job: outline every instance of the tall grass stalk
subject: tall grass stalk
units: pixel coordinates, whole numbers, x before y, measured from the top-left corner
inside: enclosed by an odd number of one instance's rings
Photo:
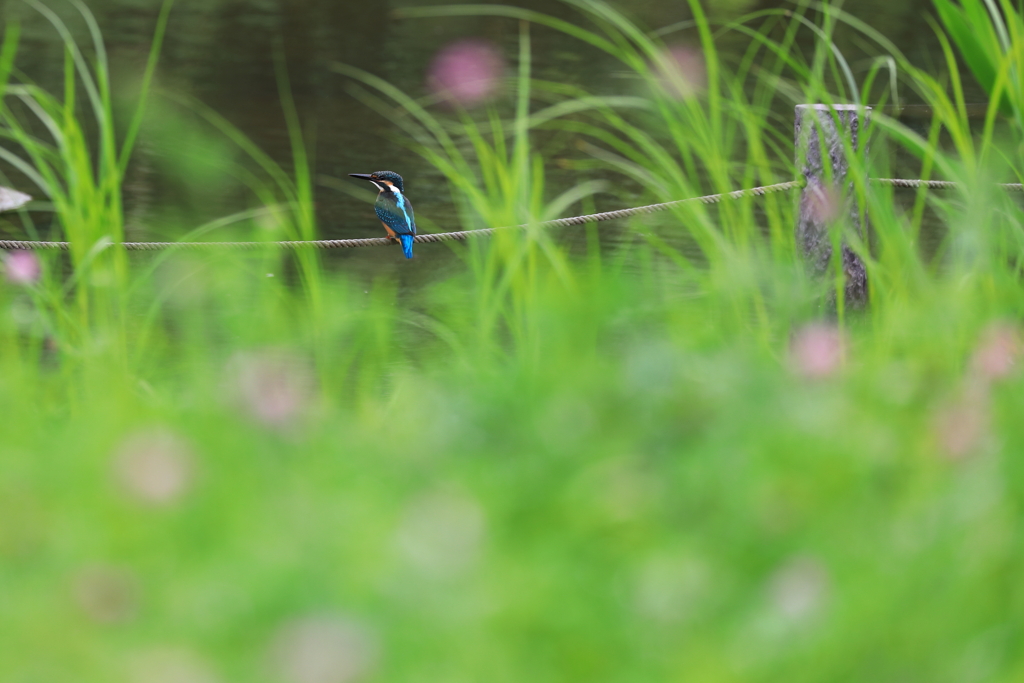
[[[278,49],[275,58],[275,70],[285,123],[290,145],[292,167],[291,174],[226,118],[196,99],[169,92],[162,93],[165,97],[196,113],[227,140],[231,141],[259,171],[255,172],[245,164],[233,164],[224,171],[238,178],[248,188],[278,229],[263,233],[261,238],[271,240],[296,240],[307,241],[319,239],[315,207],[315,191],[309,147],[293,96],[283,53]],[[301,248],[294,251],[301,289],[308,298],[310,305],[303,324],[315,338],[322,339],[323,285],[320,258],[316,248]],[[317,355],[321,362],[328,362],[328,351],[320,345]],[[275,258],[281,259],[284,255],[278,251]]]
[[[476,345],[496,353],[495,343],[507,332],[518,342],[515,346],[529,356],[539,353],[537,321],[529,314],[534,298],[546,289],[549,278],[571,291],[578,287],[565,258],[548,233],[533,226],[537,223],[554,217],[602,187],[597,183],[581,183],[550,199],[545,198],[545,171],[543,158],[534,150],[531,140],[532,116],[531,40],[527,23],[520,23],[518,72],[513,82],[515,95],[513,119],[506,121],[492,108],[481,123],[463,110],[455,126],[449,127],[412,98],[378,77],[349,65],[337,64],[333,68],[383,96],[385,101],[365,90],[354,91],[362,100],[396,122],[409,137],[409,146],[443,173],[452,187],[452,196],[466,227],[529,225],[526,234],[497,234],[489,245],[472,245],[465,254],[474,276]],[[470,154],[451,135],[456,130],[465,136]],[[412,116],[397,115],[396,107]]]
[[[702,74],[682,74],[665,42],[636,27],[619,11],[603,2],[569,2],[596,30],[586,29],[544,14],[505,6],[458,5],[402,9],[403,17],[441,17],[475,15],[498,15],[530,22],[561,31],[607,54],[637,76],[644,92],[626,103],[620,98],[587,98],[587,106],[569,108],[560,103],[537,115],[535,124],[584,136],[599,144],[596,156],[647,190],[655,201],[668,201],[775,182],[792,177],[791,146],[787,135],[763,124],[774,116],[768,88],[759,88],[751,102],[744,86],[753,67],[752,55],[743,62],[741,73],[724,73],[714,35],[699,3],[690,3],[704,62]],[[736,293],[736,285],[744,282],[745,302],[736,301],[728,307],[741,321],[755,320],[765,342],[773,335],[763,296],[760,268],[751,269],[751,256],[765,265],[772,254],[784,259],[794,254],[790,227],[793,213],[785,197],[726,202],[712,210],[700,205],[686,205],[673,212],[687,236],[698,244],[701,260],[712,267],[696,267],[688,256],[669,247],[658,234],[649,238],[703,286]],[[755,201],[764,205],[770,239],[764,241],[753,217]],[[679,95],[694,91],[694,82],[706,76],[706,86],[701,94]],[[777,73],[787,65],[781,49],[772,69]],[[548,87],[549,93],[559,90],[577,99],[578,92]],[[770,84],[772,73],[758,73],[758,78]]]
[[[33,83],[9,85],[0,106],[0,135],[22,151],[23,155],[5,147],[0,148],[0,157],[26,175],[52,203],[62,237],[70,243],[75,311],[70,317],[58,307],[50,312],[62,342],[79,348],[95,340],[110,349],[113,357],[124,357],[124,304],[122,293],[127,285],[127,263],[124,251],[110,246],[124,240],[122,187],[166,28],[172,1],[164,0],[142,80],[138,105],[119,149],[115,126],[108,59],[100,30],[89,8],[78,0],[71,2],[86,23],[92,40],[93,62],[88,61],[63,20],[44,4],[33,1],[29,3],[50,22],[64,43],[64,79],[63,98],[57,98]],[[97,138],[93,141],[79,115],[78,90],[85,91],[86,107],[95,125]],[[3,73],[9,73],[18,32],[9,29],[5,35]],[[38,123],[45,132],[43,138],[34,132]],[[14,108],[11,99],[19,101],[21,109]],[[33,121],[26,120],[22,112],[27,112]]]

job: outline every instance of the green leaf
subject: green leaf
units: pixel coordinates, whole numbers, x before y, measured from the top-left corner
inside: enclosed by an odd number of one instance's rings
[[[975,33],[964,12],[947,0],[934,0],[940,21],[960,51],[972,73],[986,91],[990,92],[996,78],[996,66],[991,62],[987,52]]]
[[[965,0],[962,8],[955,5],[949,0],[933,0],[941,23],[960,52],[969,69],[986,93],[990,95],[993,90],[1002,56],[999,39],[994,30],[987,10],[976,0]],[[1004,95],[999,108],[1005,113],[1010,113],[1011,109],[1009,102]]]

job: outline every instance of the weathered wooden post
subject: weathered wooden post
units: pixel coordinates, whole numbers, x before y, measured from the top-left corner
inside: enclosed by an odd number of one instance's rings
[[[870,106],[805,104],[795,107],[796,164],[805,181],[800,201],[796,239],[815,275],[825,275],[832,256],[832,247],[829,234],[830,225],[848,215],[852,227],[863,239],[865,232],[854,197],[852,180],[848,179],[849,167],[844,139],[856,150],[860,130],[869,122]],[[860,309],[868,302],[867,274],[863,261],[843,242],[841,248],[846,306]]]

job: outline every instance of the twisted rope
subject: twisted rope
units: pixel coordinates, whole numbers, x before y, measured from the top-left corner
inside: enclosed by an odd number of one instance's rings
[[[534,227],[564,227],[618,219],[668,210],[690,203],[716,204],[726,199],[738,199],[749,196],[760,196],[802,188],[804,183],[800,180],[747,189],[631,208],[539,222]],[[191,250],[213,248],[227,248],[245,250],[253,250],[272,246],[284,249],[295,249],[308,247],[325,249],[385,246],[395,243],[389,237],[356,239],[260,242],[127,242],[108,245],[119,246],[128,251],[153,251],[171,249]],[[414,243],[435,243],[489,236],[500,230],[526,230],[532,225],[519,225],[442,233],[421,234],[414,237]],[[955,189],[962,184],[951,181],[908,179],[871,178],[872,184],[904,188]],[[0,240],[0,250],[70,250],[70,242],[56,241]],[[1004,183],[997,186],[1007,191],[1024,192],[1024,183]],[[1,205],[0,210],[8,210]]]
[[[891,186],[905,188],[913,188],[926,187],[932,189],[954,189],[961,186],[961,183],[949,181],[932,180],[902,179],[872,178],[870,182],[880,185]],[[1024,184],[1016,183],[1006,183],[997,185],[1002,189],[1009,191],[1024,192]]]
[[[716,204],[726,199],[738,199],[748,196],[760,196],[797,189],[804,184],[800,181],[790,181],[782,183],[730,192],[587,215],[557,219],[536,223],[533,227],[563,227],[612,220],[664,211],[690,203]],[[325,249],[385,246],[394,243],[388,237],[377,238],[298,241],[256,242],[123,242],[116,245],[130,251],[152,251],[168,249],[188,249],[227,248],[250,250],[271,246],[287,249],[309,247]],[[489,236],[500,230],[528,230],[532,225],[519,225],[463,231],[416,235],[413,241],[417,243],[433,243]],[[45,241],[0,240],[0,250],[42,250],[46,249],[69,250],[69,242]]]

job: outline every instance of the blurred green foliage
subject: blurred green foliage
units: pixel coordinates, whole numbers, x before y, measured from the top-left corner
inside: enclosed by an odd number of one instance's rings
[[[539,129],[572,133],[606,170],[641,182],[652,200],[730,189],[792,177],[792,136],[774,112],[796,100],[826,102],[896,96],[888,76],[934,106],[931,139],[875,112],[873,134],[917,158],[923,173],[961,181],[963,190],[907,198],[858,181],[850,197],[873,221],[869,239],[853,241],[868,265],[873,302],[863,314],[830,316],[821,305],[830,286],[807,278],[793,245],[794,205],[775,197],[680,209],[667,220],[637,220],[619,249],[602,249],[600,227],[573,241],[533,230],[449,247],[420,245],[418,260],[452,248],[462,266],[416,288],[321,268],[315,252],[181,252],[125,257],[117,286],[91,275],[91,260],[40,253],[42,274],[7,257],[0,313],[0,680],[156,683],[412,681],[1012,681],[1024,674],[1017,589],[1024,479],[1014,455],[1023,444],[1020,351],[1022,213],[992,182],[1020,177],[1020,127],[997,125],[998,94],[980,136],[968,127],[961,94],[908,62],[884,37],[841,11],[762,12],[723,27],[711,26],[696,2],[700,72],[606,4],[571,0],[577,22],[495,6],[421,9],[419,17],[486,11],[556,28],[619,59],[644,87],[624,98],[600,98],[530,77],[530,29],[522,27],[514,111],[436,113],[381,81],[345,67],[383,115],[407,114],[408,146],[447,174],[464,226],[540,219],[560,204],[545,193],[542,157],[531,147]],[[221,161],[253,195],[252,209],[194,232],[268,240],[316,233],[304,134],[290,112],[291,175],[211,111],[192,105],[250,164],[225,152]],[[115,198],[95,191],[78,201],[54,201],[57,225],[79,254],[100,253],[122,224],[75,232],[77,216],[109,215]],[[1,115],[7,141],[37,165],[69,162],[93,147],[47,148],[21,122],[10,85]],[[850,66],[829,38],[844,21],[887,50],[891,59]],[[936,255],[923,256],[918,244],[926,212],[940,220],[945,235]],[[751,50],[734,64],[715,51],[722,31],[748,36]],[[885,173],[885,156],[847,149],[857,177]],[[112,189],[102,165],[79,163],[61,177]],[[819,48],[807,57],[788,49],[798,31],[814,32]],[[65,131],[87,130],[63,99],[52,97]],[[101,62],[68,65],[70,79],[103,74]],[[90,113],[113,127],[109,104]],[[838,219],[834,237],[855,239]],[[99,126],[100,143],[121,138]]]

